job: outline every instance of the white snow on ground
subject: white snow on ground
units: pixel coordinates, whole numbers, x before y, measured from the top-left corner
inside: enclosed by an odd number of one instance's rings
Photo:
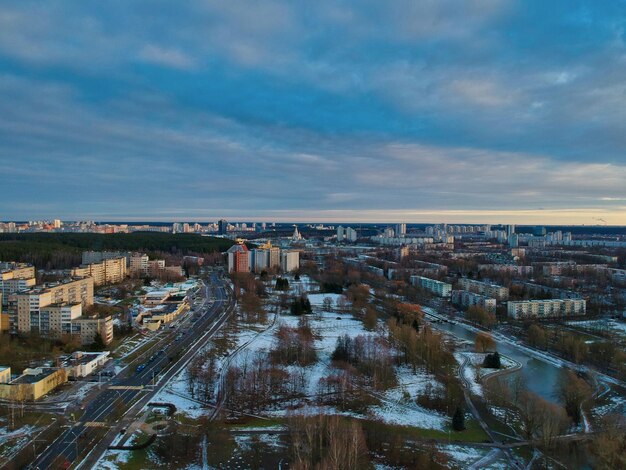
[[[415,402],[417,395],[423,392],[429,383],[437,385],[434,377],[421,371],[414,375],[409,368],[398,368],[399,385],[382,394],[378,394],[381,404],[372,408],[367,416],[350,413],[342,413],[333,407],[311,405],[306,403],[295,410],[285,407],[267,412],[268,415],[283,416],[293,413],[302,414],[343,414],[362,419],[376,419],[387,423],[433,429],[443,429],[446,423],[446,418],[434,412],[419,407]],[[331,357],[339,337],[346,335],[353,337],[360,335],[369,336],[377,333],[365,330],[361,321],[354,319],[351,314],[321,311],[325,297],[331,297],[334,310],[337,305],[337,301],[343,295],[333,294],[312,294],[308,296],[315,314],[307,316],[310,325],[316,335],[315,344],[319,361],[303,369],[294,365],[285,368],[291,373],[301,371],[304,378],[306,395],[315,399],[320,379],[330,374]],[[257,352],[270,350],[275,340],[274,333],[282,325],[297,327],[301,317],[289,315],[280,315],[273,327],[267,329],[267,325],[253,325],[242,328],[236,335],[234,350],[246,346],[236,353],[218,359],[217,369],[230,365],[242,363],[245,359],[253,357]],[[171,381],[169,385],[155,397],[154,401],[161,401],[173,403],[179,412],[185,413],[192,417],[197,417],[208,411],[195,401],[180,396],[189,396],[184,371]],[[317,286],[304,276],[299,282],[306,285],[308,289],[318,291]]]
[[[6,427],[0,427],[0,444],[1,444],[11,439],[14,439],[25,435],[32,434],[32,432],[35,428],[29,425],[24,426],[12,431],[8,431]]]
[[[342,298],[347,302],[347,300],[345,296],[341,294],[325,293],[319,294],[310,294],[307,296],[310,302],[313,307],[322,307],[325,299],[328,298],[331,300],[331,304],[333,308],[337,308],[339,299]]]
[[[179,395],[171,392],[168,388],[164,388],[154,397],[152,401],[155,402],[170,403],[176,406],[176,413],[182,413],[193,419],[199,418],[207,413],[208,409],[204,407],[199,403],[195,401],[182,397]]]
[[[595,320],[573,321],[565,323],[570,326],[575,326],[585,328],[592,330],[607,330],[622,335],[626,335],[626,323],[620,321],[614,320]]]
[[[395,402],[384,402],[380,405],[370,407],[369,411],[375,418],[385,423],[406,426],[411,426],[426,429],[432,429],[443,430],[447,421],[445,417],[438,414],[432,411],[422,408],[415,404],[403,404]]]
[[[119,466],[124,464],[128,462],[131,455],[132,455],[132,451],[116,450],[107,450],[103,458],[98,461],[95,468],[98,470],[116,470],[120,468]]]
[[[475,353],[460,352],[455,352],[454,355],[455,358],[461,367],[464,380],[467,382],[472,393],[479,396],[482,396],[482,387],[478,382],[476,376],[476,368],[472,361],[472,357],[475,356]],[[466,358],[470,360],[466,364]]]
[[[85,383],[72,393],[72,399],[77,402],[82,401],[89,392],[95,387],[99,385],[97,382],[88,382]]]
[[[438,445],[439,450],[447,455],[450,459],[449,468],[466,468],[486,455],[490,450],[468,446],[456,445],[452,444],[448,445]]]
[[[444,429],[446,418],[416,405],[414,401],[417,395],[425,389],[428,383],[436,383],[433,377],[420,371],[415,375],[407,368],[399,369],[398,386],[385,392],[381,404],[370,408],[370,417],[387,423],[433,429]],[[310,325],[321,338],[315,340],[315,346],[318,352],[318,362],[314,365],[307,367],[308,395],[315,394],[320,379],[329,373],[328,367],[331,362],[331,356],[339,337],[347,334],[352,337],[360,335],[375,335],[375,333],[365,330],[361,321],[354,319],[351,315],[331,312],[321,312],[319,308],[315,308],[317,314],[309,317]],[[293,412],[310,414],[321,412],[329,414],[342,414],[362,418],[366,417],[351,413],[343,413],[331,407],[307,407],[293,411]],[[297,326],[299,318],[291,316],[283,316],[280,320],[291,326]],[[404,391],[408,392],[410,397],[409,401],[404,401]],[[282,410],[271,414],[283,415],[287,413]],[[320,294],[322,298],[329,294]],[[292,365],[291,372],[296,367]]]
[[[500,355],[501,367],[500,369],[483,368],[482,365],[487,353],[460,352],[458,357],[467,357],[473,367],[474,371],[478,365],[478,372],[481,378],[494,373],[500,370],[504,370],[518,366],[520,364],[504,355]],[[461,365],[463,363],[457,357],[457,359]]]
[[[319,292],[319,288],[318,284],[307,275],[302,275],[299,280],[295,280],[293,276],[290,275],[285,277],[289,282],[290,287],[289,292],[292,294],[306,294],[314,292]]]
[[[283,447],[281,440],[281,436],[278,434],[261,434],[252,435],[240,434],[235,434],[234,438],[237,444],[241,450],[252,450],[254,446],[259,444],[257,443],[262,443],[267,445],[271,447]]]
[[[388,398],[398,401],[404,398],[405,391],[409,394],[412,399],[424,393],[430,386],[432,391],[443,390],[442,384],[436,381],[435,376],[424,371],[418,369],[415,375],[411,368],[407,366],[396,367],[396,371],[398,382],[398,386],[388,391]]]

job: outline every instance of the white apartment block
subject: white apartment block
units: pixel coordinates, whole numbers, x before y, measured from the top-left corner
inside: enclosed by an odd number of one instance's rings
[[[462,290],[453,290],[451,294],[451,302],[462,307],[478,306],[492,313],[496,313],[496,304],[497,302],[495,298],[490,298],[480,294]]]
[[[508,301],[507,305],[507,312],[508,316],[515,319],[534,318],[542,319],[543,318],[554,318],[581,315],[585,315],[586,311],[586,301],[583,299],[551,299],[547,300]]]
[[[281,270],[284,272],[290,272],[298,270],[300,266],[300,251],[282,251],[281,254]]]
[[[494,298],[498,301],[508,300],[509,294],[509,289],[505,287],[465,278],[461,278],[458,282],[459,289],[479,294],[492,298]]]
[[[414,275],[410,277],[411,285],[419,286],[427,290],[440,297],[450,297],[452,288],[452,285],[444,282],[420,276]]]

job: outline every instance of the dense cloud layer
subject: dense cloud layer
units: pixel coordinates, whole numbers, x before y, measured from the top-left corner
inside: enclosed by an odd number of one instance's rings
[[[599,218],[626,224],[626,4],[623,0],[587,1],[440,0],[352,1],[116,1],[46,2],[2,1],[0,15],[0,219],[47,217],[111,219],[210,219],[220,216],[235,218],[487,221],[548,221],[590,223]]]

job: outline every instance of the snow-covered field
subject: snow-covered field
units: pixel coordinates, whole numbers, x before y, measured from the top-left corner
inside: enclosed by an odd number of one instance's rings
[[[424,409],[415,404],[416,397],[425,390],[428,384],[438,386],[433,376],[419,370],[415,375],[409,368],[397,368],[398,386],[376,395],[381,405],[372,406],[367,414],[363,415],[340,411],[330,406],[311,406],[310,399],[298,406],[292,406],[266,411],[266,415],[280,417],[295,413],[311,414],[321,412],[331,414],[345,414],[364,419],[373,419],[387,423],[439,430],[444,429],[447,418],[432,411]],[[300,371],[306,380],[304,388],[305,394],[313,399],[317,393],[319,381],[333,371],[331,356],[336,346],[338,338],[347,335],[353,338],[360,335],[371,336],[377,333],[365,330],[361,321],[354,318],[349,314],[337,311],[337,305],[347,301],[343,295],[311,293],[307,295],[313,309],[313,314],[308,316],[309,323],[316,336],[314,344],[318,358],[317,362],[304,368],[294,365],[284,367],[290,372]],[[257,325],[241,326],[232,339],[231,354],[218,358],[218,370],[224,366],[240,364],[257,353],[270,351],[275,341],[274,334],[281,325],[297,328],[300,317],[287,314],[280,314],[273,325]],[[210,411],[193,400],[182,398],[188,395],[185,372],[181,372],[154,400],[170,402],[177,406],[177,410],[194,418]],[[289,278],[291,289],[295,292],[318,292],[318,286],[304,275],[299,282]],[[325,298],[330,298],[333,312],[323,311]]]
[[[610,319],[612,320],[605,320],[602,319],[598,320],[594,320],[572,321],[566,323],[570,326],[578,327],[590,330],[605,331],[610,332],[626,337],[626,323],[621,321]]]

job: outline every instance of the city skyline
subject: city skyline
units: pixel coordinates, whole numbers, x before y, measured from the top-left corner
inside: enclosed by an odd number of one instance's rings
[[[227,218],[281,221],[578,224],[626,225],[625,88],[626,61],[625,24],[621,1],[594,2],[485,0],[462,2],[318,2],[314,5],[276,0],[255,3],[194,1],[183,6],[160,2],[69,3],[5,2],[0,7],[0,180],[0,219],[26,219],[163,220]]]

